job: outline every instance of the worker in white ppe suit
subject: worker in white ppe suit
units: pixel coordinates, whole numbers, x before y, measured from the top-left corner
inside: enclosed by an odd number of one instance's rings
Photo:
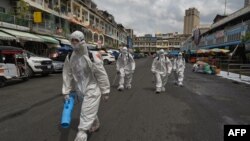
[[[171,73],[172,69],[172,64],[170,60],[166,55],[165,57],[164,50],[162,49],[158,52],[158,56],[156,57],[155,58],[152,64],[152,66],[151,70],[153,73],[155,77],[156,87],[156,93],[165,92],[165,86],[167,83],[168,78]]]
[[[177,58],[175,60],[174,58],[173,68],[176,81],[175,83],[179,86],[183,86],[184,75],[185,65],[185,60],[182,56],[182,53],[179,53]]]
[[[97,115],[98,110],[101,97],[105,100],[108,100],[110,91],[110,85],[108,77],[103,65],[101,58],[98,58],[97,55],[92,55],[95,61],[91,61],[89,53],[87,48],[85,44],[84,37],[83,33],[79,31],[75,31],[70,36],[73,49],[73,53],[70,55],[68,55],[65,61],[63,71],[63,85],[62,92],[66,100],[69,99],[69,93],[74,90],[78,95],[83,97],[82,108],[81,106],[80,122],[78,128],[78,132],[75,141],[87,141],[87,136],[86,132],[94,132],[99,128],[100,124]]]
[[[116,67],[117,71],[120,76],[119,84],[118,89],[120,91],[124,90],[124,84],[126,89],[131,89],[131,84],[133,75],[135,68],[135,62],[133,58],[132,54],[130,54],[126,46],[121,49],[121,54],[119,56],[117,60]]]

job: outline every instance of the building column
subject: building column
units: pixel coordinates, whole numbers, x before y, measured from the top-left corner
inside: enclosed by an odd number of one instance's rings
[[[80,6],[80,19],[83,20],[82,17],[82,6]]]
[[[42,7],[45,8],[45,0],[43,0],[42,3]]]
[[[71,8],[70,10],[73,17],[74,14],[73,13],[73,1],[75,0],[71,0],[71,6],[70,4]]]
[[[90,41],[94,43],[94,35],[95,33],[91,31],[92,33],[92,41]]]
[[[103,47],[105,44],[104,45],[105,42],[105,37],[106,36],[102,35],[103,40],[102,43]]]
[[[61,15],[61,0],[58,0],[59,11]]]

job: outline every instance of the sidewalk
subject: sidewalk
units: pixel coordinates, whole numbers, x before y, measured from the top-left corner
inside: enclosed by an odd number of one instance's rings
[[[249,76],[241,75],[241,78],[239,78],[239,74],[234,73],[230,72],[228,76],[226,71],[221,71],[221,73],[216,76],[219,76],[223,78],[229,79],[237,82],[244,83],[250,85],[250,77]]]

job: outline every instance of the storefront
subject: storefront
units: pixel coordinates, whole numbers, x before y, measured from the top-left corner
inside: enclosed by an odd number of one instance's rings
[[[48,51],[49,49],[47,45],[46,46],[46,41],[42,38],[37,35],[34,35],[34,34],[22,31],[15,30],[3,28],[0,28],[0,31],[15,37],[16,38],[15,43],[11,44],[13,46],[19,47],[34,53],[38,55],[44,56],[48,56]]]
[[[14,43],[12,42],[15,42],[16,38],[15,37],[1,31],[0,32],[0,45],[6,46],[10,46]]]

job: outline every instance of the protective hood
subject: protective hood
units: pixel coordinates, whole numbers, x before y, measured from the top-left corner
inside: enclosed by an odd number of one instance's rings
[[[121,50],[121,52],[123,55],[127,55],[128,54],[128,50],[127,47],[123,47]]]
[[[77,31],[73,32],[70,36],[70,40],[75,39],[76,39],[80,42],[84,41],[85,39],[85,38],[84,34],[80,31]]]

